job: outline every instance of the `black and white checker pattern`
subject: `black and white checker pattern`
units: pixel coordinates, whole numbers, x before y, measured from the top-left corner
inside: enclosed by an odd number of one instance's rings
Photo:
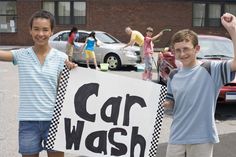
[[[152,137],[151,146],[149,150],[149,157],[156,157],[158,144],[159,140],[159,137],[161,129],[162,122],[164,114],[164,110],[163,103],[165,101],[165,97],[166,97],[167,90],[166,86],[161,86],[160,96],[159,98],[157,114],[155,122],[153,135]]]
[[[56,101],[56,104],[54,108],[54,111],[52,119],[49,130],[47,141],[46,148],[50,150],[52,150],[54,146],[55,137],[56,135],[59,122],[59,118],[61,114],[62,104],[65,98],[66,87],[67,87],[69,76],[69,70],[65,64],[64,67],[64,68],[61,74],[61,76],[58,89]]]

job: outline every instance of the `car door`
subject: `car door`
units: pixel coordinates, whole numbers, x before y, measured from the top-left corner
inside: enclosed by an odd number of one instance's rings
[[[50,45],[55,48],[63,52],[66,52],[66,46],[68,38],[69,32],[64,32],[60,34],[58,34],[51,42],[50,40]]]

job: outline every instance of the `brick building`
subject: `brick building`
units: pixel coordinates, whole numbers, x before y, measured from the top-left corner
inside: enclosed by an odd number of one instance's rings
[[[33,12],[42,9],[48,10],[54,14],[57,24],[54,32],[66,29],[71,29],[72,26],[76,26],[80,29],[93,30],[99,30],[106,31],[124,42],[128,42],[129,38],[124,31],[125,27],[129,26],[134,29],[138,30],[144,34],[146,27],[150,26],[154,28],[154,34],[165,28],[171,28],[172,32],[165,33],[165,35],[161,37],[161,41],[155,45],[161,47],[166,46],[172,34],[180,29],[189,28],[200,34],[210,34],[228,36],[228,35],[220,23],[220,16],[225,12],[230,12],[236,15],[236,4],[235,0],[165,0],[0,0],[0,45],[31,45],[31,38],[29,34],[28,20]]]

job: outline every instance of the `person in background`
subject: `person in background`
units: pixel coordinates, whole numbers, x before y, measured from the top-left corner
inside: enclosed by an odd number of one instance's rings
[[[214,114],[215,116],[215,110],[220,88],[225,84],[230,82],[235,78],[236,64],[236,16],[226,13],[221,16],[221,22],[230,35],[234,46],[234,56],[231,60],[223,61],[206,61],[202,63],[198,61],[196,56],[200,49],[197,35],[194,31],[187,29],[181,30],[174,34],[171,40],[171,47],[176,58],[182,63],[182,67],[174,70],[170,73],[167,83],[167,93],[166,100],[163,104],[165,108],[173,108],[173,119],[170,131],[170,136],[167,148],[166,157],[213,157],[213,145],[219,142],[219,139],[215,123]]]
[[[126,27],[125,30],[126,33],[131,36],[130,39],[129,43],[126,44],[122,49],[123,49],[129,46],[133,46],[136,42],[140,47],[140,50],[141,62],[143,62],[143,58],[142,60],[143,55],[143,51],[144,37],[140,32],[136,30],[132,30],[130,27]]]
[[[95,32],[91,32],[87,38],[86,39],[85,43],[82,47],[82,48],[80,49],[85,51],[86,59],[86,63],[88,68],[90,68],[89,63],[89,62],[92,58],[95,66],[96,71],[97,70],[99,70],[97,63],[95,54],[94,49],[95,45],[98,46],[100,45],[97,44],[97,40],[95,36]]]
[[[152,36],[153,32],[153,28],[152,27],[148,27],[146,30],[146,36],[144,38],[144,53],[143,58],[145,66],[144,73],[143,71],[142,78],[144,80],[152,80],[152,63],[153,55],[154,49],[153,51],[154,46],[153,41],[154,41],[162,35],[163,33],[162,31],[158,33],[158,34],[153,37]]]
[[[48,42],[49,38],[53,33],[55,21],[53,15],[49,12],[41,10],[33,14],[29,21],[29,28],[34,44],[32,47],[8,51],[0,51],[0,61],[4,61],[13,62],[14,65],[18,65],[19,76],[20,96],[18,119],[19,119],[19,153],[21,153],[23,157],[38,157],[41,150],[46,150],[45,146],[51,121],[55,104],[59,79],[65,63],[70,69],[76,67],[77,65],[68,61],[68,58],[66,54],[51,47]],[[48,157],[63,157],[64,153],[62,152],[47,150]]]
[[[78,31],[77,27],[72,27],[72,28],[69,34],[66,47],[66,54],[68,55],[69,59],[69,61],[72,61],[72,59],[74,48],[74,43],[77,37],[78,37],[77,32]]]

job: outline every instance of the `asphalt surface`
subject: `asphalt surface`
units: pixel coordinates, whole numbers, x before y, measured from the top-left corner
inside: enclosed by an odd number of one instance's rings
[[[0,62],[0,157],[21,157],[18,153],[18,140],[17,133],[18,125],[17,116],[19,96],[18,93],[18,76],[17,67],[12,65],[12,63]],[[216,121],[217,127],[220,137],[221,142],[215,145],[214,152],[214,157],[235,157],[236,151],[235,147],[236,143],[236,105],[231,103],[231,107],[227,106],[217,109],[224,114],[218,116]],[[172,119],[170,114],[166,113],[164,116],[162,128],[157,153],[157,157],[165,157],[165,153],[168,139],[169,132],[169,128],[171,124]],[[141,72],[137,72],[132,68],[125,68],[120,71],[113,71],[111,72],[119,75],[123,75],[134,78],[141,79]],[[76,157],[75,155],[65,154],[65,157]],[[46,153],[44,151],[41,155],[41,157],[46,157]],[[156,74],[154,74],[154,79],[156,79]]]
[[[212,157],[235,157],[236,155],[235,145],[236,143],[236,133],[229,133],[231,134],[226,134],[218,136],[220,137],[220,143],[216,144],[215,143],[214,150],[214,156]],[[165,157],[166,153],[165,153],[167,145],[167,143],[162,143],[158,146],[158,150],[157,157]]]

